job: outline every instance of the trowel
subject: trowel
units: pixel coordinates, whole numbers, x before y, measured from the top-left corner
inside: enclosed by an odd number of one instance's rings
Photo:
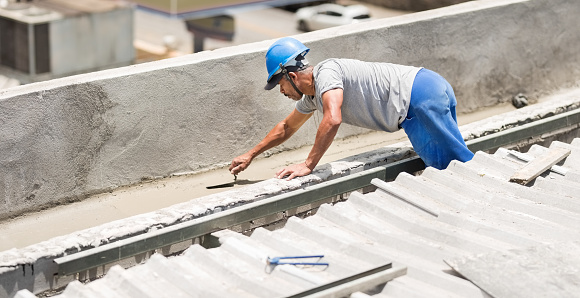
[[[208,186],[205,188],[210,189],[222,188],[233,187],[235,184],[237,179],[237,175],[234,175],[234,181],[232,182],[220,184]]]

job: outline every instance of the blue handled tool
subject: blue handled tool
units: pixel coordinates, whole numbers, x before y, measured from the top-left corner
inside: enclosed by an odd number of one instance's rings
[[[320,265],[329,266],[329,264],[325,262],[294,262],[296,261],[290,262],[284,262],[280,260],[298,259],[317,258],[319,260],[325,256],[323,255],[312,255],[310,256],[293,256],[268,258],[267,262],[269,266],[270,265]]]

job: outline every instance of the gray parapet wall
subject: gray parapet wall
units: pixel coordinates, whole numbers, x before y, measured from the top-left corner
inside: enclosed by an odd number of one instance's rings
[[[155,211],[115,221],[66,235],[53,238],[27,247],[0,252],[0,297],[13,297],[19,290],[26,289],[36,294],[46,291],[55,290],[65,286],[75,278],[82,281],[104,275],[113,264],[105,265],[79,273],[78,275],[58,276],[58,268],[53,260],[64,255],[72,254],[124,239],[212,214],[294,190],[302,188],[306,185],[314,184],[390,163],[414,155],[409,142],[402,142],[326,164],[320,166],[310,175],[288,181],[274,178],[243,187],[199,198]],[[506,129],[546,118],[580,108],[580,87],[558,94],[551,100],[475,122],[461,127],[462,133],[466,139],[472,139],[502,131]],[[533,143],[549,143],[555,139],[565,141],[580,137],[579,123],[554,133],[546,134],[532,140],[524,140],[511,146],[527,146]],[[193,242],[165,246],[156,252],[168,255],[186,248]],[[147,259],[150,254],[142,254],[120,261],[121,266],[128,267]]]
[[[250,149],[279,121],[291,111],[293,103],[277,92],[263,90],[266,74],[264,60],[265,52],[273,40],[203,52],[181,57],[20,86],[0,92],[0,219],[66,202],[82,199],[89,195],[136,183],[142,180],[202,170],[226,164],[234,157]],[[580,77],[580,36],[576,18],[580,11],[576,0],[492,0],[469,2],[439,9],[294,36],[310,47],[309,60],[315,64],[329,57],[355,58],[370,61],[383,61],[427,67],[444,75],[455,88],[459,112],[468,112],[506,101],[521,91],[533,100],[544,93],[574,84]],[[285,150],[313,144],[316,127],[316,117],[286,143],[275,150]],[[345,137],[367,131],[343,124],[337,137]]]

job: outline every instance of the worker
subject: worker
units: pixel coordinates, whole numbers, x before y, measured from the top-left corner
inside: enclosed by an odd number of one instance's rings
[[[313,67],[305,57],[310,49],[294,38],[286,37],[278,40],[271,45],[266,54],[266,65],[268,73],[267,83],[265,89],[270,90],[279,84],[281,93],[296,102],[294,110],[268,133],[262,141],[249,151],[233,159],[229,169],[232,174],[236,175],[247,168],[255,157],[267,150],[281,144],[293,135],[311,116],[315,110],[322,111],[323,115],[317,131],[314,144],[304,163],[286,166],[275,173],[275,177],[290,179],[310,174],[318,163],[333,141],[342,122],[374,130],[393,132],[402,128],[407,135],[415,151],[427,166],[444,170],[453,159],[464,162],[472,160],[473,154],[467,147],[458,128],[455,108],[457,103],[452,87],[441,75],[424,68],[387,63],[367,62],[351,59],[327,59]]]

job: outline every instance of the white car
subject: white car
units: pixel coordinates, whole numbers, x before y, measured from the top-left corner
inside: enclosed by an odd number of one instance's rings
[[[321,5],[301,8],[296,11],[296,16],[298,24],[298,29],[302,31],[310,31],[328,28],[331,27],[356,23],[371,20],[369,9],[362,5],[354,5],[344,6],[336,4],[323,4]]]

